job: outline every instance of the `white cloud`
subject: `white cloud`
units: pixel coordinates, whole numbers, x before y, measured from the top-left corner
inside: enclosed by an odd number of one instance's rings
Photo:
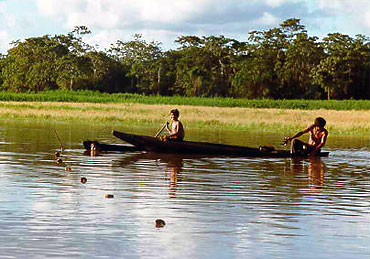
[[[294,17],[299,18],[311,34],[318,36],[337,31],[349,34],[348,32],[363,33],[366,29],[370,32],[370,0],[223,0],[91,0],[16,0],[0,2],[0,30],[3,30],[2,37],[16,39],[38,36],[46,34],[66,33],[76,26],[84,25],[90,28],[94,34],[84,39],[106,47],[118,40],[131,40],[133,34],[140,33],[147,41],[156,40],[162,42],[164,46],[174,47],[174,40],[181,35],[217,35],[221,34],[238,39],[242,37],[246,38],[249,30],[258,30],[271,28],[279,25],[283,20]],[[28,8],[34,8],[37,12],[23,8],[27,2]],[[7,4],[9,9],[4,11]]]
[[[235,20],[239,18],[248,19],[248,11],[246,10],[244,18],[242,11],[247,7],[249,3],[256,3],[259,1],[236,1],[210,0],[199,0],[195,1],[183,0],[139,0],[135,1],[115,0],[35,0],[41,14],[52,19],[62,19],[66,29],[70,30],[75,26],[82,25],[86,25],[96,34],[93,38],[100,42],[99,45],[108,45],[105,39],[111,39],[113,35],[132,35],[136,33],[141,33],[147,39],[152,41],[152,37],[157,36],[156,40],[163,42],[166,46],[170,36],[173,37],[171,43],[181,34],[191,34],[199,32],[211,32],[226,28],[229,22],[235,24]],[[262,21],[265,24],[270,24],[272,16],[264,15]],[[233,17],[234,10],[239,13],[238,18]],[[277,0],[280,2],[285,0]]]
[[[199,0],[195,3],[191,1],[183,0],[178,0],[174,1],[164,0],[151,1],[147,0],[131,1],[109,0],[85,0],[81,1],[75,0],[68,0],[64,1],[54,0],[36,0],[37,5],[42,15],[49,16],[64,16],[67,22],[69,28],[82,23],[86,25],[97,26],[103,28],[115,28],[127,26],[132,26],[138,23],[148,22],[171,23],[176,23],[185,20],[205,7],[212,1],[208,0]]]
[[[273,15],[267,12],[264,12],[262,17],[258,20],[258,24],[259,23],[263,25],[274,25],[278,23],[279,21],[279,19],[278,19]]]
[[[273,7],[275,7],[279,6],[284,3],[287,2],[293,2],[290,0],[266,0],[266,3]]]
[[[328,0],[324,1],[316,0],[319,4],[319,9],[324,10],[333,16],[342,17],[335,20],[340,23],[347,24],[351,24],[351,26],[356,25],[360,27],[364,27],[368,29],[368,34],[370,31],[370,0]],[[352,23],[355,22],[355,24]]]
[[[365,21],[365,26],[370,29],[370,10],[366,12],[365,13],[365,20],[364,23]]]
[[[12,14],[11,16],[7,10],[7,6],[5,2],[0,2],[0,19],[2,26],[2,27],[13,28],[14,28],[16,24],[15,18]]]
[[[120,30],[103,30],[93,34],[92,36],[85,39],[85,42],[93,46],[97,45],[98,49],[103,49],[101,50],[107,49],[111,46],[109,45],[116,43],[117,39],[124,40],[129,40],[132,38],[128,38],[124,39],[126,35],[122,35],[122,31]]]
[[[7,6],[5,2],[0,2],[0,53],[4,53],[9,49],[9,45],[12,40],[10,39],[12,38],[10,34],[11,30],[12,32],[16,27],[16,22],[14,16],[10,15],[8,11],[7,10]]]
[[[138,1],[137,9],[139,10],[140,16],[143,20],[157,22],[178,22],[186,20],[191,15],[200,11],[208,5],[209,1],[197,1],[196,5],[193,1],[181,0],[173,1],[163,0],[159,0],[157,1]]]
[[[80,11],[83,7],[84,6],[86,1],[84,0],[62,0],[64,1],[56,0],[36,0],[37,7],[38,7],[41,14],[44,15],[48,16],[63,15],[70,13],[68,12],[73,12]]]
[[[11,39],[7,31],[5,30],[0,30],[0,53],[5,53],[9,48],[10,47],[9,44],[11,41]]]
[[[37,5],[42,15],[52,18],[56,16],[63,17],[65,26],[69,30],[75,26],[80,25],[84,25],[88,27],[93,31],[94,35],[86,41],[94,42],[102,47],[106,47],[118,40],[130,40],[132,35],[138,33],[143,34],[144,38],[150,41],[155,40],[162,42],[164,46],[173,45],[173,41],[182,34],[195,33],[201,30],[210,30],[212,26],[212,22],[208,22],[206,17],[213,14],[215,8],[219,13],[225,1],[217,0],[199,0],[195,1],[181,0],[158,0],[154,1],[148,0],[129,1],[111,0],[85,0],[81,1],[73,0],[69,0],[65,3],[61,4],[59,0],[36,0]],[[220,15],[226,16],[225,12]],[[217,24],[217,20],[212,21]],[[206,23],[206,25],[198,23]]]

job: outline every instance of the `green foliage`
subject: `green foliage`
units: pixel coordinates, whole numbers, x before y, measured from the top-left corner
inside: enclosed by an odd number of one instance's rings
[[[370,87],[369,86],[369,77],[365,75],[366,71],[369,75],[370,59],[370,50],[369,39],[359,35],[354,39],[353,39],[347,35],[337,33],[333,34],[330,34],[324,39],[322,43],[325,53],[319,64],[313,69],[312,74],[313,82],[318,84],[326,91],[328,100],[332,97],[339,99],[354,98],[361,98],[361,92],[362,93],[362,97],[369,96]]]
[[[177,75],[175,85],[177,89],[177,93],[184,94],[187,96],[229,96],[232,91],[232,79],[235,73],[234,65],[238,57],[244,49],[246,44],[243,44],[235,40],[221,36],[198,37],[194,36],[184,36],[175,41],[181,45],[178,50],[180,57],[177,62]]]
[[[52,102],[77,102],[100,103],[130,103],[153,104],[182,105],[204,106],[223,107],[265,108],[290,109],[313,110],[319,109],[342,110],[370,110],[370,100],[281,100],[259,99],[249,100],[251,99],[241,99],[217,97],[211,98],[203,97],[161,96],[157,95],[151,96],[127,93],[117,93],[111,94],[94,91],[85,90],[77,91],[54,91],[44,91],[36,93],[15,93],[11,91],[4,91],[0,92],[0,101],[20,101],[43,102],[49,101]]]
[[[111,47],[109,51],[128,71],[127,76],[131,78],[131,92],[138,92],[148,94],[158,94],[160,89],[161,69],[161,65],[160,61],[163,54],[160,48],[160,43],[154,42],[147,43],[140,34],[135,34],[134,40],[127,42],[117,41],[117,43]]]
[[[265,30],[250,32],[248,40],[243,42],[221,36],[181,36],[175,42],[180,46],[174,50],[163,51],[159,42],[146,42],[140,34],[134,35],[133,40],[124,42],[119,40],[108,51],[99,51],[83,41],[84,37],[91,33],[87,27],[81,26],[66,35],[44,36],[14,42],[7,55],[0,55],[0,89],[18,92],[38,92],[48,90],[94,90],[110,93],[135,93],[147,95],[183,96],[194,97],[226,97],[254,99],[258,98],[275,99],[312,99],[316,100],[329,99],[370,99],[370,38],[359,34],[355,38],[338,33],[329,34],[320,42],[317,37],[309,36],[304,25],[300,24],[300,19],[293,18],[283,21],[278,27]]]
[[[117,81],[124,82],[124,72],[123,67],[105,53],[96,51],[94,48],[83,42],[82,35],[90,33],[87,27],[76,27],[74,31],[66,35],[57,35],[53,37],[46,35],[42,37],[25,39],[25,41],[19,41],[13,42],[13,48],[11,48],[6,56],[1,57],[0,70],[0,76],[1,88],[5,90],[11,90],[17,92],[25,92],[29,91],[34,92],[55,89],[75,90],[82,89],[95,89],[104,90],[108,92],[119,91],[123,89],[116,89]],[[113,89],[106,87],[107,83],[111,84]],[[116,75],[119,70],[120,76]]]

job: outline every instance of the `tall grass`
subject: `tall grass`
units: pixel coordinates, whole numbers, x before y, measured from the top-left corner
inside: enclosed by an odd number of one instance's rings
[[[324,117],[327,121],[327,127],[331,135],[334,134],[370,134],[370,112],[366,110],[336,111],[334,110],[319,110],[269,109],[234,107],[220,107],[194,106],[184,105],[179,108],[182,122],[187,129],[196,128],[203,128],[245,130],[259,132],[279,132],[286,131],[293,132],[303,129],[313,122],[314,118],[319,116]],[[70,121],[80,121],[92,123],[115,125],[133,125],[160,128],[164,122],[169,120],[169,110],[175,106],[159,104],[158,105],[144,104],[120,103],[99,103],[37,102],[0,102],[0,119],[9,119],[13,118],[20,119]]]
[[[274,100],[264,99],[252,100],[215,97],[216,98],[194,97],[185,97],[175,96],[171,97],[157,96],[147,96],[136,94],[123,93],[115,94],[110,94],[93,91],[62,91],[46,91],[35,93],[17,93],[5,91],[0,92],[0,101],[18,101],[41,102],[68,102],[107,103],[130,103],[153,104],[182,105],[221,107],[263,108],[291,109],[312,110],[322,109],[329,110],[370,110],[370,100]]]

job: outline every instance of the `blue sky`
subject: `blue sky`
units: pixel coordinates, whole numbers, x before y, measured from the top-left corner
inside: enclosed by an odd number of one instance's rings
[[[132,39],[132,35],[139,33],[148,41],[155,40],[163,43],[163,49],[175,48],[174,40],[180,35],[222,35],[243,41],[247,39],[249,31],[268,29],[278,26],[283,20],[294,17],[301,19],[301,23],[305,25],[310,35],[322,37],[329,33],[338,32],[352,36],[360,33],[370,37],[370,0],[193,0],[66,0],[0,0],[0,52],[5,53],[10,48],[9,43],[15,40],[46,35],[65,34],[73,30],[74,26],[84,25],[90,28],[92,34],[85,38],[86,42],[97,45],[102,49],[107,48],[118,40],[128,41]]]

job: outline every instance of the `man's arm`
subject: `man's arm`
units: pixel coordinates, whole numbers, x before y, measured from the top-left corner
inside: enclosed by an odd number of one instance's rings
[[[170,133],[171,133],[171,129],[169,127],[169,123],[167,120],[166,125],[166,130]]]
[[[299,137],[302,136],[302,135],[307,133],[312,129],[313,125],[312,125],[308,127],[304,130],[299,132],[293,136],[291,137],[285,137],[285,141],[287,141],[287,142]]]

